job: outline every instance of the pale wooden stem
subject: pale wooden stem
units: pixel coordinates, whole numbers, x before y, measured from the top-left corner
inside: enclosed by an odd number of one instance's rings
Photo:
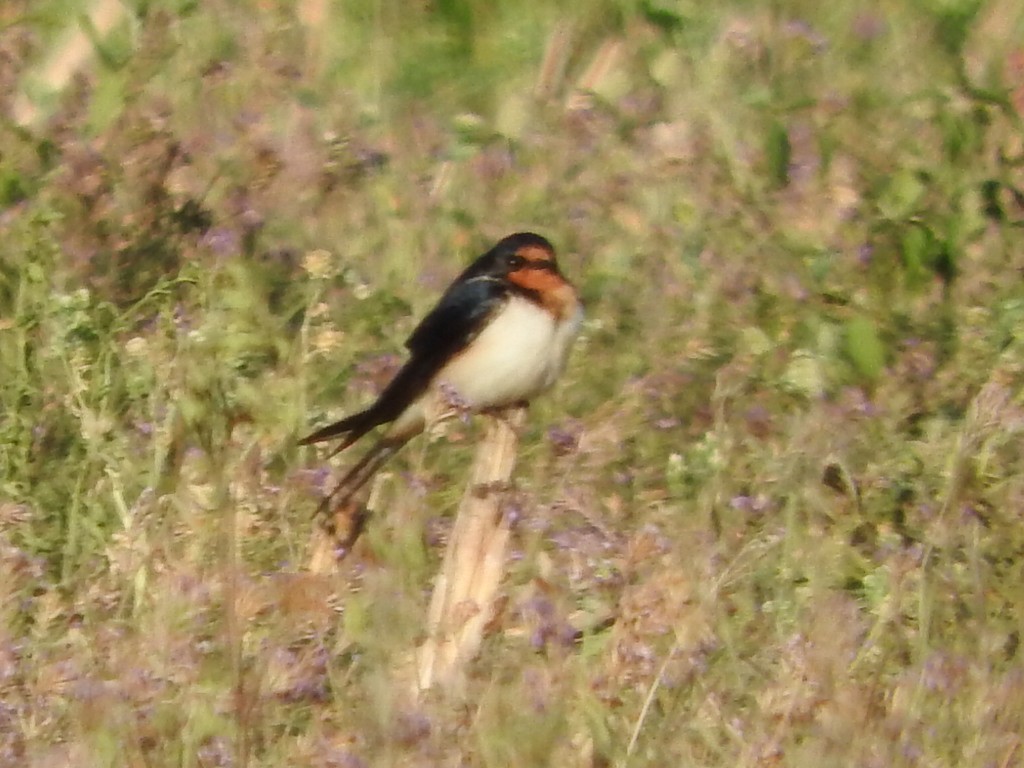
[[[417,675],[420,691],[437,684],[449,686],[458,679],[462,666],[476,655],[481,643],[484,629],[492,615],[505,561],[505,551],[509,536],[509,524],[501,509],[501,502],[512,475],[518,444],[518,428],[523,422],[525,409],[517,408],[502,418],[490,418],[485,438],[477,450],[471,478],[460,504],[441,568],[436,580],[428,615],[427,638],[418,651]]]

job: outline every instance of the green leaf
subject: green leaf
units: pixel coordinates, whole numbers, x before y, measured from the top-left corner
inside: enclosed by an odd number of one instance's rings
[[[820,397],[825,391],[826,382],[824,372],[820,360],[810,352],[798,350],[793,356],[783,375],[783,384],[788,390],[796,392],[810,398]]]
[[[904,220],[913,214],[926,189],[924,184],[915,172],[905,169],[893,175],[888,181],[881,193],[877,202],[880,213],[886,218],[892,220]]]
[[[108,127],[119,117],[125,107],[127,76],[122,72],[106,72],[98,81],[89,104],[89,123],[91,131],[96,135]]]
[[[902,255],[905,281],[910,288],[919,287],[927,281],[929,277],[928,267],[930,262],[934,244],[934,238],[929,230],[920,226],[908,226],[902,237]]]
[[[878,334],[875,324],[868,318],[861,316],[849,321],[846,326],[846,353],[856,369],[862,375],[873,380],[878,378],[884,368],[885,360],[885,347]]]
[[[981,0],[931,0],[926,4],[933,17],[936,38],[941,47],[950,55],[960,56],[977,15],[983,4]]]
[[[675,32],[685,25],[686,19],[681,12],[681,4],[664,2],[657,0],[646,0],[640,4],[640,11],[648,22],[667,33]]]
[[[0,208],[4,208],[14,204],[23,200],[28,196],[28,188],[22,175],[11,169],[0,166]]]
[[[499,134],[507,138],[515,140],[520,139],[531,125],[531,101],[523,94],[515,94],[503,99],[497,110],[495,121],[495,128]]]
[[[664,88],[682,88],[686,76],[685,69],[685,60],[678,50],[666,50],[656,57],[650,67],[650,72],[652,79]]]
[[[769,127],[766,137],[765,153],[768,164],[768,172],[772,185],[778,188],[785,187],[789,181],[788,175],[791,158],[791,146],[785,126],[780,121],[774,121]]]
[[[979,186],[982,203],[982,212],[988,218],[998,223],[1005,221],[1006,217],[1000,198],[1003,185],[999,179],[993,178],[983,180]]]

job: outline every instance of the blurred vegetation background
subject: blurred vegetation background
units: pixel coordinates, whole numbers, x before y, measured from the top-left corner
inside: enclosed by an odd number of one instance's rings
[[[1018,765],[1024,762],[1023,565],[1024,291],[1024,7],[1014,0],[882,0],[869,4],[667,0],[351,2],[320,0],[6,0],[0,8],[0,498],[0,764],[35,766],[507,766]],[[401,359],[404,338],[458,270],[500,236],[523,228],[548,235],[587,303],[588,321],[564,381],[531,409],[512,507],[517,521],[503,608],[459,698],[414,697],[404,670],[424,627],[425,603],[478,433],[472,423],[417,439],[375,489],[386,512],[371,520],[362,545],[333,579],[304,573],[313,510],[327,479],[322,458],[293,444],[311,425],[368,403]]]

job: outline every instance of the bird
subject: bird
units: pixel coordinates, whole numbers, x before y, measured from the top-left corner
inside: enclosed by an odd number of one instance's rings
[[[316,430],[298,442],[303,446],[340,438],[331,456],[348,448],[377,427],[385,427],[373,447],[347,471],[318,507],[317,515],[348,506],[358,491],[401,447],[431,424],[458,413],[496,412],[528,402],[552,386],[564,370],[572,346],[582,325],[583,307],[578,292],[560,270],[553,245],[544,237],[529,231],[507,235],[465,268],[444,292],[434,307],[417,325],[405,344],[410,356],[369,407]]]

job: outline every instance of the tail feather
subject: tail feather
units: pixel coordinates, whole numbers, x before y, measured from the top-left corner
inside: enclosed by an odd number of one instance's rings
[[[351,445],[372,429],[383,422],[376,417],[375,409],[371,408],[349,416],[322,428],[301,439],[297,445],[304,446],[321,442],[344,435],[343,441],[332,454],[343,450]]]
[[[342,442],[330,453],[333,455],[346,449],[374,428],[395,420],[422,394],[439,365],[438,358],[419,356],[410,360],[387,386],[372,407],[326,426],[301,439],[298,444],[304,446],[340,437]],[[353,503],[356,495],[382,466],[416,433],[416,429],[407,429],[400,435],[384,434],[354,466],[350,468],[333,489],[319,504],[316,512],[328,534],[334,539],[340,550],[347,550],[358,535],[366,516],[365,510]],[[353,525],[344,527],[347,532],[339,531],[338,518],[354,517]]]
[[[304,446],[343,436],[343,441],[331,454],[338,453],[351,445],[368,432],[378,426],[395,420],[426,388],[435,366],[433,361],[414,358],[405,365],[385,388],[374,404],[365,410],[351,415],[318,430],[300,440],[298,444]]]
[[[335,487],[321,502],[317,510],[317,516],[327,513],[331,507],[338,507],[346,505],[384,463],[393,456],[404,443],[392,441],[385,438],[380,440],[352,467],[348,470]]]

